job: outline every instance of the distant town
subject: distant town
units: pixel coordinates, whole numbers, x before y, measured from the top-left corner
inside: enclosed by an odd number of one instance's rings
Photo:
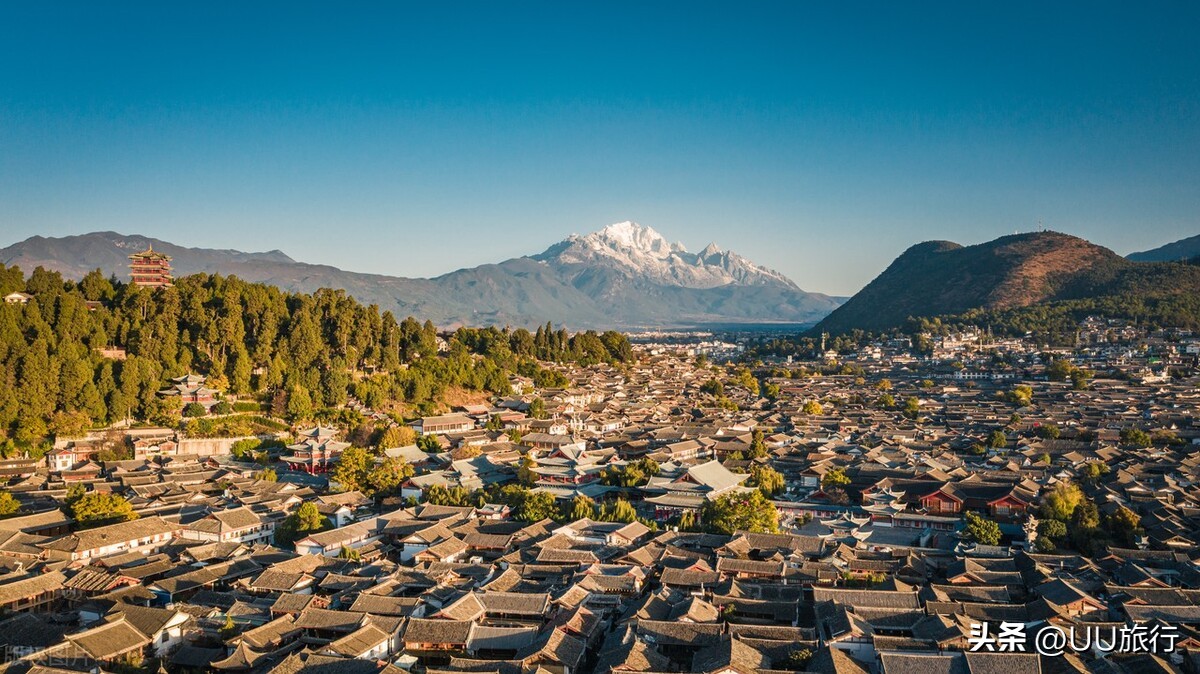
[[[316,378],[264,349],[261,363],[242,362],[254,315],[212,333],[184,331],[169,366],[150,368],[150,353],[175,336],[146,328],[164,310],[227,318],[267,289],[209,278],[173,279],[168,256],[148,250],[132,255],[129,284],[93,277],[76,284],[39,272],[3,297],[0,320],[31,338],[9,372],[19,388],[1,470],[8,485],[0,495],[0,635],[7,671],[418,672],[572,673],[797,671],[844,674],[899,670],[990,673],[1194,671],[1200,638],[1200,425],[1200,337],[1187,330],[1142,327],[1107,317],[1081,320],[1072,346],[1055,348],[978,329],[833,341],[823,334],[812,353],[780,353],[778,335],[753,331],[632,334],[494,330],[444,332],[372,313],[344,297],[281,297],[291,334],[314,329]],[[47,361],[59,378],[39,384],[40,339],[55,353],[74,348],[71,324],[90,347],[81,381],[70,384],[72,363]],[[379,343],[336,330],[336,318],[355,313],[382,331]],[[311,328],[304,309],[317,303],[338,307]],[[21,394],[37,385],[59,403]],[[311,347],[299,339],[285,346],[293,354]],[[137,367],[160,377],[133,379]]]

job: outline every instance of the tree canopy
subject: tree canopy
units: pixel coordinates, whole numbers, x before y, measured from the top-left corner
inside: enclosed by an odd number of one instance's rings
[[[629,339],[617,332],[569,334],[548,324],[531,333],[524,329],[461,329],[449,337],[445,351],[440,353],[436,327],[360,304],[343,291],[325,289],[309,294],[284,292],[275,287],[223,276],[199,274],[178,279],[172,288],[150,289],[105,278],[95,270],[76,283],[38,267],[27,277],[19,268],[0,266],[4,289],[26,291],[34,296],[27,304],[0,304],[0,380],[9,383],[0,387],[0,435],[28,450],[45,447],[52,434],[75,435],[89,428],[128,419],[168,423],[184,412],[158,396],[167,379],[195,371],[234,395],[270,394],[273,413],[293,421],[310,420],[322,410],[344,404],[351,394],[372,408],[393,400],[429,410],[451,386],[505,396],[510,392],[509,377],[517,372],[554,379],[539,362],[618,363],[633,360]],[[124,360],[107,358],[101,350],[115,346],[125,349]],[[401,429],[387,438],[389,443],[409,440]],[[203,410],[192,407],[186,413],[201,416]]]
[[[774,533],[778,531],[778,510],[760,491],[756,490],[747,494],[737,493],[724,495],[712,500],[705,501],[701,509],[701,520],[705,528],[715,533],[730,534],[740,530],[762,533]]]
[[[69,499],[69,510],[71,515],[82,528],[86,528],[117,523],[137,519],[138,515],[128,501],[120,495],[112,493],[90,492],[73,499]]]
[[[277,545],[288,546],[310,534],[325,530],[333,526],[328,518],[320,513],[315,504],[311,502],[305,502],[298,507],[296,511],[288,515],[280,524],[275,533],[275,541]]]
[[[997,545],[1001,538],[1001,531],[997,523],[972,512],[967,512],[966,517],[966,526],[964,532],[967,538],[982,545]]]

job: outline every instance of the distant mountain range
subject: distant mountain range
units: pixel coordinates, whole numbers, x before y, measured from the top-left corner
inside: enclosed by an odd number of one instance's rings
[[[1134,261],[1152,262],[1157,261],[1169,261],[1190,260],[1200,257],[1200,234],[1170,243],[1154,249],[1130,254],[1127,258]]]
[[[1127,295],[1147,297],[1200,292],[1200,267],[1175,263],[1129,261],[1110,250],[1073,236],[1054,232],[1039,232],[1006,236],[980,245],[964,246],[949,241],[934,241],[916,244],[899,256],[884,272],[818,324],[813,332],[843,333],[856,328],[875,331],[902,326],[909,317],[930,317],[955,315],[974,309],[1014,309],[1052,301]]]
[[[129,254],[151,247],[172,256],[176,275],[216,273],[272,284],[291,291],[311,292],[323,287],[344,289],[361,302],[376,304],[400,317],[411,315],[447,327],[459,325],[534,325],[549,321],[575,328],[681,327],[714,323],[815,323],[839,305],[843,299],[804,291],[783,275],[711,244],[695,255],[677,243],[669,243],[652,228],[625,221],[584,236],[572,236],[541,253],[457,271],[427,280],[351,272],[328,266],[297,262],[278,250],[262,253],[182,247],[153,238],[104,232],[58,238],[35,236],[0,250],[0,262],[30,271],[39,265],[76,279],[95,269],[127,279]]]

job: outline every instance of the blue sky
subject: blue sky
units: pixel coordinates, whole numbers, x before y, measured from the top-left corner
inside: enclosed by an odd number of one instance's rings
[[[970,243],[1043,226],[1083,236],[1125,254],[1200,233],[1200,8],[1182,0],[1137,7],[1112,3],[765,3],[254,3],[0,3],[0,246],[37,234],[56,236],[105,229],[156,236],[186,245],[283,250],[298,259],[365,271],[422,277],[541,250],[566,235],[633,218],[696,251],[712,240],[791,276],[805,289],[848,295],[868,281],[909,244],[934,238]]]

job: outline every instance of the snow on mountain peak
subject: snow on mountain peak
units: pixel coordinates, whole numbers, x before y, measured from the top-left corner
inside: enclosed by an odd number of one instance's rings
[[[533,258],[541,261],[566,265],[610,267],[663,285],[694,288],[710,288],[728,285],[758,285],[781,286],[796,289],[795,284],[778,272],[759,266],[731,252],[724,252],[712,242],[699,254],[691,254],[681,243],[671,243],[653,228],[630,221],[612,224],[584,236],[573,235]]]
[[[665,258],[676,252],[687,252],[681,244],[672,244],[653,228],[631,221],[625,221],[609,225],[598,231],[583,237],[582,240],[599,246],[620,249],[634,253],[646,254],[658,258]]]

